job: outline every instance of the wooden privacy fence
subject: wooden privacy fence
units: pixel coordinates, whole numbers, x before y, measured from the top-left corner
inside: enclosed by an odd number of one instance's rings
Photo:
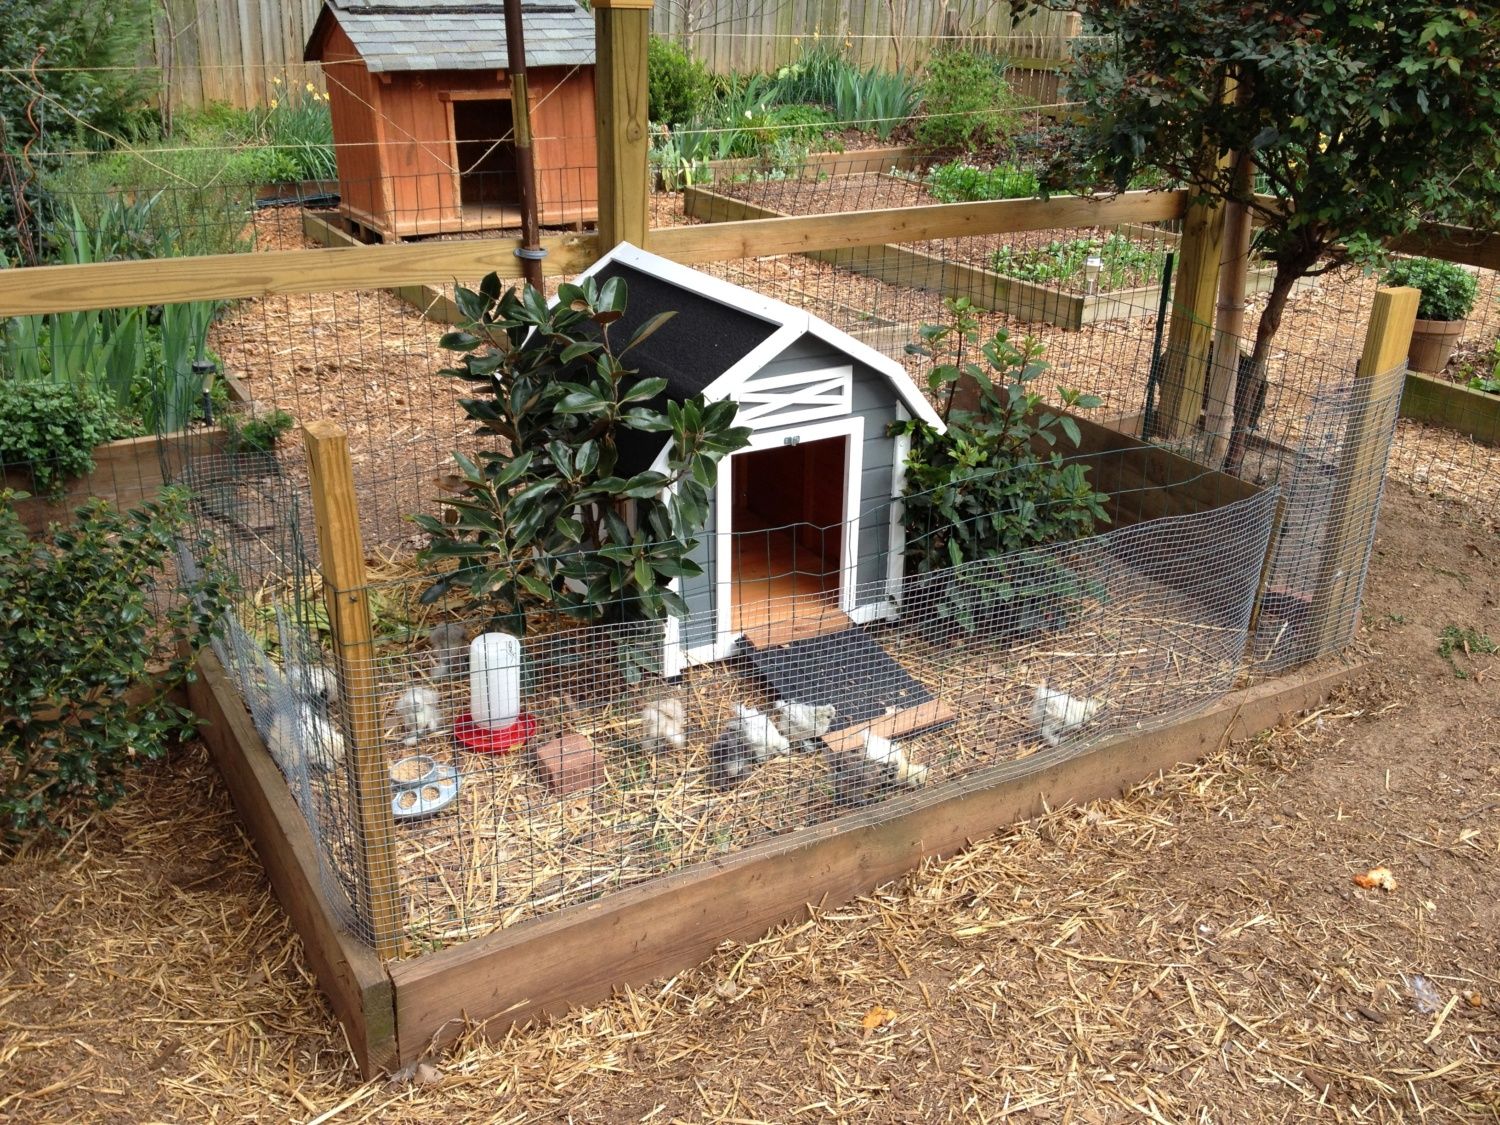
[[[1024,94],[1050,101],[1056,96],[1056,74],[1069,55],[1069,42],[1077,33],[1077,16],[1042,10],[1016,20],[1009,4],[977,0],[789,0],[771,5],[757,0],[664,0],[652,10],[651,32],[681,42],[717,73],[770,71],[792,62],[821,42],[841,48],[855,65],[913,69],[941,39],[974,42],[1006,55],[1017,73],[1015,81]],[[303,49],[323,0],[162,0],[156,19],[153,61],[162,69],[166,97],[173,107],[200,107],[217,101],[243,107],[267,104],[274,75],[299,86],[307,80],[322,85],[320,66],[302,62]]]

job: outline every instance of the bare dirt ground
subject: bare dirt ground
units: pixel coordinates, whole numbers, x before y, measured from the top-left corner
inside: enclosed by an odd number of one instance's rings
[[[1122,800],[1060,811],[977,842],[967,852],[749,946],[728,946],[702,967],[490,1045],[469,1039],[435,1058],[421,1080],[361,1082],[210,766],[196,746],[137,776],[126,799],[0,870],[0,1116],[17,1121],[240,1119],[369,1121],[995,1121],[1500,1121],[1500,915],[1492,879],[1500,849],[1500,747],[1495,658],[1457,651],[1452,668],[1437,653],[1448,624],[1500,637],[1500,542],[1463,508],[1393,485],[1383,515],[1359,647],[1370,667],[1325,710],[1141,786]],[[1358,889],[1351,877],[1379,864],[1395,873],[1394,891]]]

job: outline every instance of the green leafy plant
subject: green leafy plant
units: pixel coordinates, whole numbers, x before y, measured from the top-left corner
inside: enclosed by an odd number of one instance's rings
[[[295,426],[296,420],[291,414],[279,409],[274,409],[242,421],[238,414],[232,412],[224,417],[223,423],[228,436],[228,446],[231,452],[269,453],[273,451],[281,438]]]
[[[933,166],[923,180],[933,197],[944,203],[965,202],[1033,197],[1039,193],[1039,181],[1035,171],[1012,165],[1004,165],[991,168],[980,168],[962,161],[952,161]]]
[[[998,143],[1017,130],[1019,104],[1006,79],[1004,59],[963,48],[943,47],[934,52],[924,67],[919,112],[913,131],[921,144],[936,148],[964,148],[969,150]]]
[[[678,125],[689,121],[699,114],[712,94],[713,84],[706,67],[675,42],[656,36],[651,36],[648,48],[648,116],[653,124]]]
[[[29,468],[37,489],[53,494],[60,493],[65,480],[91,473],[94,467],[92,452],[97,445],[132,433],[131,427],[123,423],[108,400],[97,392],[87,388],[48,383],[0,382],[0,465]]]
[[[335,179],[337,174],[331,114],[327,95],[318,91],[310,81],[299,86],[281,81],[277,75],[273,80],[277,88],[259,125],[258,133],[281,164],[277,174],[260,179],[261,184]]]
[[[124,515],[98,499],[78,510],[74,523],[33,536],[24,527],[14,506],[21,494],[0,492],[0,846],[10,846],[36,831],[55,827],[59,811],[110,805],[121,793],[120,777],[126,769],[162,756],[171,740],[195,731],[193,714],[169,701],[168,694],[192,675],[197,652],[209,641],[228,604],[226,582],[208,572],[188,582],[182,596],[156,600],[160,579],[184,531],[187,497],[170,489],[156,502]]]
[[[1481,356],[1478,360],[1467,365],[1467,377],[1466,384],[1469,388],[1493,394],[1500,394],[1500,339],[1498,337],[1487,354]]]
[[[1122,235],[1112,234],[1102,239],[1053,240],[1041,247],[1030,249],[1001,248],[992,255],[991,264],[995,272],[1038,284],[1054,284],[1068,290],[1083,291],[1088,285],[1088,261],[1091,256],[1100,259],[1095,285],[1098,291],[1113,291],[1148,284],[1160,275],[1166,250],[1159,246],[1138,243]]]
[[[451,564],[422,595],[429,603],[455,591],[488,608],[496,622],[518,634],[527,631],[528,615],[547,611],[585,622],[661,621],[669,615],[686,615],[687,606],[667,584],[702,572],[690,557],[707,517],[719,459],[748,443],[748,429],[733,426],[737,405],[727,400],[706,405],[700,396],[680,403],[665,398],[667,382],[627,367],[630,352],[669,322],[670,312],[641,321],[624,341],[610,335],[626,311],[627,287],[619,278],[562,285],[552,308],[535,288],[501,290],[500,279],[491,273],[476,291],[459,288],[455,299],[469,324],[443,337],[443,346],[461,354],[461,365],[442,372],[474,385],[478,397],[462,399],[463,409],[494,444],[476,459],[455,453],[463,480],[462,491],[447,503],[454,521],[419,514],[415,520],[432,538],[423,558],[430,564]],[[667,435],[665,470],[649,469],[621,476],[621,445],[651,434]]]
[[[1464,320],[1473,309],[1477,293],[1477,277],[1452,262],[1428,258],[1396,259],[1386,268],[1381,284],[1389,286],[1407,286],[1419,289],[1421,293],[1417,314],[1419,319],[1443,321]]]
[[[949,322],[921,328],[921,342],[907,350],[937,359],[927,376],[947,429],[944,432],[917,418],[896,423],[891,432],[910,437],[904,504],[908,529],[906,564],[912,603],[930,605],[935,616],[960,632],[1016,640],[1065,626],[1086,598],[1101,593],[1043,547],[1091,534],[1108,516],[1103,506],[1106,497],[1092,489],[1085,464],[1064,459],[1062,447],[1082,440],[1075,419],[1047,409],[1035,384],[1045,371],[1040,345],[1030,339],[1015,345],[1003,329],[981,343],[972,304],[964,298],[948,300]],[[1070,408],[1089,409],[1101,404],[1097,397],[1058,388],[1062,401]]]
[[[1500,647],[1486,634],[1480,633],[1471,627],[1460,627],[1450,624],[1443,629],[1439,639],[1438,654],[1450,667],[1458,679],[1469,679],[1469,673],[1458,666],[1454,655],[1461,652],[1468,657],[1475,654],[1492,655],[1500,651]]]
[[[835,105],[839,83],[849,74],[858,72],[839,50],[823,42],[817,43],[795,62],[780,68],[776,73],[772,96],[775,101],[785,103],[812,103],[831,107]]]

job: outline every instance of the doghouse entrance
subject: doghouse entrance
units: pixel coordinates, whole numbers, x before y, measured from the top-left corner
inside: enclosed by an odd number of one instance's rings
[[[509,99],[473,99],[452,101],[454,133],[459,174],[459,195],[467,219],[471,215],[493,221],[501,217],[493,211],[506,208],[515,211],[514,222],[519,223],[520,196],[514,144],[512,104]]]
[[[848,626],[848,619],[839,611],[841,583],[845,573],[846,505],[849,437],[842,436],[742,452],[732,457],[730,530],[732,545],[731,593],[734,630],[741,632],[765,626],[777,626],[777,632],[805,636]]]

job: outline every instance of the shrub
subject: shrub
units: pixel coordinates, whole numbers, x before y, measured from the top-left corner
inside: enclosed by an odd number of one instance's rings
[[[65,150],[97,146],[101,136],[134,136],[150,117],[148,102],[158,75],[139,61],[150,51],[154,4],[149,0],[0,0],[0,157],[14,176],[0,191],[0,258],[34,265],[42,260],[44,237],[39,223],[47,210],[46,175],[74,159],[60,154]]]
[[[194,731],[193,715],[168,701],[168,693],[191,676],[194,661],[227,606],[225,587],[217,578],[198,578],[162,612],[152,612],[157,581],[181,534],[187,497],[171,490],[158,502],[123,516],[98,499],[78,511],[75,525],[34,537],[25,530],[14,507],[17,493],[0,493],[0,846],[12,846],[28,834],[55,826],[58,810],[110,805],[121,793],[120,777],[126,769],[163,755],[168,740]]]
[[[1450,262],[1427,258],[1398,259],[1388,267],[1382,281],[1386,286],[1409,286],[1421,290],[1421,297],[1417,314],[1419,319],[1446,321],[1464,320],[1472,310],[1477,294],[1477,280],[1473,274]]]
[[[29,467],[37,488],[56,495],[67,480],[93,471],[92,448],[129,432],[107,399],[95,390],[52,383],[0,382],[0,465]]]
[[[499,278],[491,273],[476,292],[460,288],[455,298],[469,325],[443,337],[442,345],[461,354],[461,365],[441,372],[474,384],[478,397],[461,400],[464,410],[495,443],[476,460],[455,453],[465,484],[451,502],[454,523],[421,514],[415,520],[432,538],[425,560],[456,565],[438,576],[422,597],[429,603],[453,591],[464,592],[507,629],[524,634],[528,613],[547,610],[584,622],[658,621],[687,612],[685,602],[667,587],[673,579],[702,573],[690,557],[709,513],[709,494],[720,458],[747,444],[749,430],[732,426],[737,406],[728,400],[706,405],[699,395],[680,404],[665,400],[666,380],[642,376],[624,363],[629,352],[668,321],[669,312],[642,322],[625,342],[611,338],[610,327],[624,315],[628,288],[619,278],[562,285],[553,308],[537,289],[501,291]],[[644,434],[669,434],[666,472],[648,470],[618,477],[621,444]],[[633,528],[619,513],[623,501],[635,502]]]
[[[1016,130],[1018,102],[1006,81],[1004,62],[993,56],[965,49],[948,47],[935,51],[924,68],[920,112],[914,130],[918,142],[936,148],[962,147],[969,150],[999,142]]]
[[[959,161],[955,161],[937,165],[930,169],[925,181],[930,192],[939,201],[948,203],[1033,197],[1039,193],[1038,176],[1031,170],[1014,166],[1003,166],[984,169]]]
[[[918,600],[960,632],[1019,639],[1064,626],[1093,588],[1041,547],[1089,535],[1108,517],[1082,463],[1065,461],[1059,449],[1066,441],[1076,446],[1082,436],[1073,418],[1044,409],[1042,397],[1033,385],[1046,369],[1039,345],[1029,339],[1015,346],[1003,329],[981,345],[971,304],[964,298],[947,300],[950,322],[921,328],[922,343],[907,350],[930,357],[947,344],[952,357],[934,364],[927,378],[948,428],[942,433],[918,418],[895,423],[891,433],[910,435],[904,503],[908,528],[907,567]],[[1087,410],[1101,404],[1098,398],[1058,388],[1065,405]],[[954,399],[961,380],[978,396],[975,410],[959,408]]]
[[[651,36],[648,50],[648,117],[652,123],[672,125],[684,123],[700,113],[712,93],[712,81],[704,64],[690,56],[684,48],[669,39]]]
[[[230,452],[245,452],[268,453],[274,450],[281,438],[296,425],[295,418],[283,410],[274,409],[262,415],[258,415],[242,422],[236,414],[230,413],[223,418],[228,440]]]

